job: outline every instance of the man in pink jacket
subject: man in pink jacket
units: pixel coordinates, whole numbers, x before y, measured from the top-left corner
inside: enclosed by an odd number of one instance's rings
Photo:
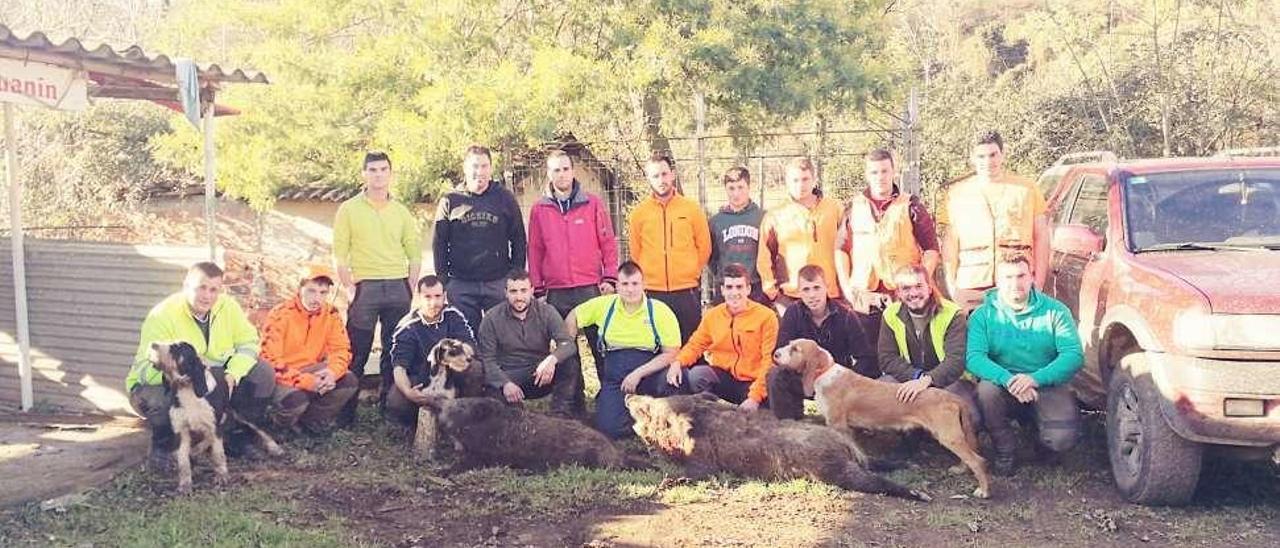
[[[547,162],[548,187],[546,197],[535,203],[530,210],[528,237],[528,260],[530,277],[536,294],[542,295],[563,317],[578,305],[598,295],[613,293],[619,264],[617,242],[607,206],[599,197],[584,190],[575,178],[572,158],[561,149],[548,153]],[[598,376],[602,359],[598,352],[596,328],[587,328],[584,332],[592,352]],[[575,391],[581,399],[582,389]]]

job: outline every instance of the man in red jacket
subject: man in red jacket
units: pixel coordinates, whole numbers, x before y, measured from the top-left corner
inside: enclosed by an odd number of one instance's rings
[[[618,264],[617,242],[607,206],[599,197],[586,191],[575,178],[573,160],[564,150],[553,150],[547,157],[548,186],[546,196],[533,205],[529,213],[528,258],[530,279],[537,295],[541,295],[564,317],[577,305],[599,295],[614,293]],[[593,326],[583,330],[589,342],[598,376],[603,362],[598,352],[597,331]],[[580,387],[575,393],[581,398],[583,393]]]

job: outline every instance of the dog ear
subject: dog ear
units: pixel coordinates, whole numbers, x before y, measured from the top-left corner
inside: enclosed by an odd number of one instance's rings
[[[179,373],[188,378],[191,383],[193,391],[197,397],[204,398],[212,388],[208,384],[208,379],[206,367],[193,347],[186,343],[178,343],[170,348],[178,365]]]

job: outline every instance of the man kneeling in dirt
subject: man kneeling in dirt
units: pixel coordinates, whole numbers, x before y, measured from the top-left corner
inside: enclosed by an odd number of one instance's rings
[[[279,386],[273,398],[273,423],[279,429],[295,431],[301,426],[301,430],[312,435],[328,435],[336,415],[358,391],[358,380],[349,370],[352,354],[342,316],[328,300],[336,277],[327,267],[315,265],[307,268],[301,279],[299,289],[293,298],[276,306],[270,313],[263,331],[261,358],[274,368],[276,381]]]
[[[151,343],[181,341],[191,344],[214,375],[224,377],[231,395],[229,404],[241,418],[260,425],[276,388],[271,366],[258,360],[259,342],[258,332],[235,299],[223,293],[223,269],[212,262],[199,262],[188,268],[181,292],[173,294],[152,308],[143,322],[136,359],[126,378],[126,387],[132,407],[145,418],[152,435],[149,466],[163,469],[168,468],[178,441],[171,425],[169,411],[173,404],[172,394],[163,386],[162,374],[150,361]],[[228,456],[252,455],[257,450],[250,442],[252,433],[238,425],[225,438]]]
[[[391,350],[394,385],[388,392],[386,417],[404,426],[414,426],[417,421],[419,407],[427,403],[427,396],[422,393],[421,388],[428,380],[429,374],[427,358],[432,349],[443,339],[456,339],[471,345],[475,345],[475,338],[471,327],[460,311],[447,304],[443,282],[435,275],[425,275],[417,282],[418,307],[407,315],[399,322],[394,334],[394,342]]]
[[[1062,303],[1034,289],[1029,258],[1021,253],[1011,252],[1001,257],[995,268],[996,289],[987,292],[983,304],[970,315],[967,342],[967,370],[980,380],[977,392],[982,415],[995,449],[994,472],[998,475],[1011,475],[1016,467],[1017,437],[1009,421],[1012,415],[1033,414],[1039,433],[1040,446],[1056,454],[1069,450],[1079,441],[1080,417],[1069,383],[1083,364],[1082,345],[1069,309]]]
[[[673,312],[665,303],[645,296],[643,274],[637,262],[628,261],[619,266],[616,294],[595,297],[576,307],[564,320],[571,338],[575,338],[580,328],[596,325],[604,363],[596,367],[602,367],[600,391],[597,396],[595,427],[612,438],[621,438],[633,435],[631,428],[633,421],[625,405],[624,394],[641,394],[653,396],[666,396],[676,391],[659,372],[665,371],[681,346],[680,326]]]
[[[482,319],[478,336],[478,354],[485,371],[487,392],[512,404],[518,404],[527,399],[536,399],[551,395],[551,411],[566,416],[579,416],[585,413],[584,409],[574,407],[574,402],[582,399],[576,396],[583,391],[582,373],[577,356],[577,340],[569,336],[562,318],[552,305],[534,298],[529,274],[521,269],[507,275],[504,302],[487,311]]]

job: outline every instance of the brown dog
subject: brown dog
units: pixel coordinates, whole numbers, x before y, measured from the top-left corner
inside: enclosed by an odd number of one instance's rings
[[[770,480],[805,478],[832,484],[845,489],[928,501],[930,497],[872,473],[864,467],[861,453],[850,439],[831,428],[794,421],[779,420],[768,413],[744,412],[713,397],[695,396],[676,396],[664,398],[631,395],[626,398],[626,405],[635,422],[633,428],[642,440],[669,457],[683,464],[688,475],[695,478],[725,471],[752,478]]]
[[[960,398],[945,391],[931,388],[923,392],[910,404],[897,400],[895,386],[865,377],[843,367],[837,367],[829,353],[812,340],[798,339],[774,351],[774,359],[777,366],[800,372],[805,395],[813,396],[828,425],[852,433],[853,428],[897,430],[925,429],[941,444],[957,456],[975,475],[978,485],[973,494],[981,499],[990,495],[990,481],[985,460],[978,453],[973,419],[968,408]]]

